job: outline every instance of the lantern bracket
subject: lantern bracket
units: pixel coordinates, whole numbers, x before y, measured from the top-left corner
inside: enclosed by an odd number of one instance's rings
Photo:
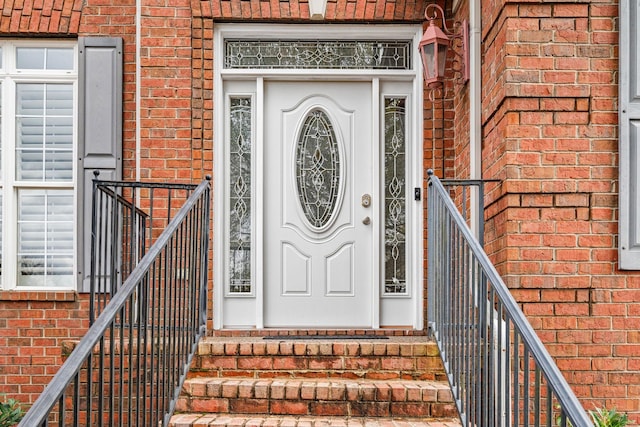
[[[467,20],[455,21],[450,29],[447,25],[444,11],[438,4],[428,4],[425,10],[425,19],[429,20],[429,25],[436,25],[435,22],[438,18],[438,11],[440,16],[442,24],[442,28],[444,32],[450,40],[449,44],[455,56],[454,63],[452,67],[454,73],[458,74],[457,81],[462,84],[466,83],[470,79],[469,42],[469,25]]]

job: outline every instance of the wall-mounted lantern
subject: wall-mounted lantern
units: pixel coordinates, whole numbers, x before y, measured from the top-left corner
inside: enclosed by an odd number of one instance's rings
[[[448,30],[443,9],[435,4],[429,4],[425,10],[425,18],[430,22],[420,41],[419,48],[422,64],[425,83],[429,86],[433,83],[443,82],[445,78],[445,69],[447,53],[450,47],[458,59],[455,63],[459,66],[453,68],[455,72],[460,73],[459,80],[462,84],[469,80],[468,20],[454,22],[453,30]],[[443,28],[442,30],[435,22],[438,17],[439,10]]]

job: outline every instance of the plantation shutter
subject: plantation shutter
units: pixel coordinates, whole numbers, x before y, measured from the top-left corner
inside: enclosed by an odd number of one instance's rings
[[[70,82],[49,83],[45,82],[17,82],[15,88],[15,101],[16,144],[15,151],[17,181],[40,183],[41,188],[17,187],[17,225],[18,243],[17,247],[18,267],[17,286],[59,286],[73,279],[74,240],[73,197],[74,85]]]
[[[77,180],[78,190],[78,261],[79,291],[89,292],[92,197],[94,171],[100,171],[99,180],[120,180],[122,173],[122,40],[118,38],[91,38],[79,38],[79,91],[78,174]]]

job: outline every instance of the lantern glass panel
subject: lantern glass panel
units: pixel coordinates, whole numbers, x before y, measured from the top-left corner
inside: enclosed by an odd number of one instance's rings
[[[442,78],[445,74],[446,58],[447,50],[448,46],[445,44],[440,44],[439,47],[437,54],[438,56],[437,65],[438,63],[438,77]]]
[[[422,50],[422,58],[425,76],[427,80],[436,78],[436,57],[434,52],[435,48],[435,43],[431,43],[423,45]]]

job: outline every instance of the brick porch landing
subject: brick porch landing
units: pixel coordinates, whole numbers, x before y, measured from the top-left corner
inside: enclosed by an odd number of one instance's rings
[[[390,426],[458,426],[457,414],[448,385],[445,380],[436,345],[423,337],[390,337],[386,339],[289,339],[285,337],[267,340],[260,337],[208,337],[201,342],[170,425],[174,427],[226,425],[235,426],[347,426],[355,425]]]

